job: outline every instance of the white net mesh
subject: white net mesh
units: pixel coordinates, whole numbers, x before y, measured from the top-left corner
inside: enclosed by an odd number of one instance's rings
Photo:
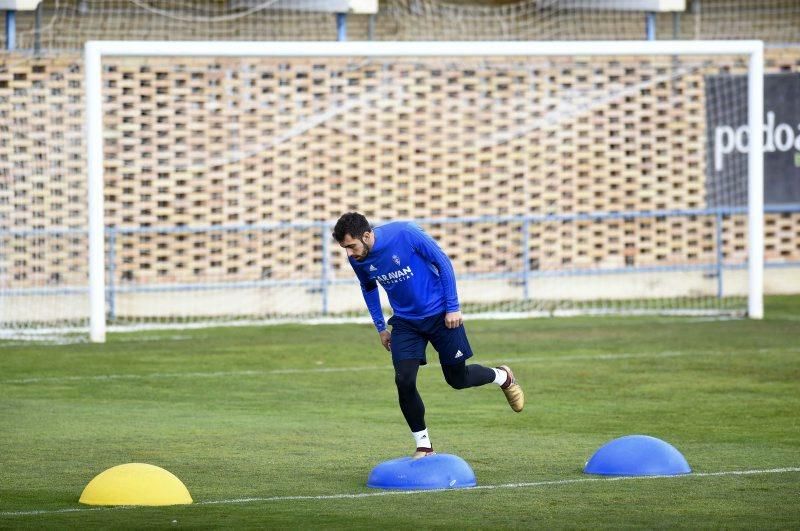
[[[22,332],[32,327],[58,327],[87,324],[88,314],[86,252],[87,247],[85,192],[83,153],[83,91],[80,65],[73,60],[56,62],[14,62],[0,73],[0,327],[6,332]]]
[[[105,59],[106,216],[109,272],[109,319],[124,324],[365,316],[364,303],[342,250],[330,238],[331,222],[347,210],[362,210],[371,220],[415,219],[439,241],[454,261],[464,311],[473,314],[539,314],[585,312],[744,312],[746,295],[745,232],[743,166],[734,169],[734,184],[708,179],[708,156],[714,149],[705,124],[735,121],[745,109],[747,95],[735,74],[747,72],[743,58],[619,57],[608,58],[444,59]]]
[[[416,219],[441,242],[454,261],[465,311],[484,314],[599,312],[742,312],[746,293],[746,162],[738,148],[746,99],[743,58],[631,57],[420,60],[243,59],[107,59],[104,64],[105,124],[107,311],[110,323],[129,324],[365,317],[362,299],[340,250],[328,237],[331,221],[347,210],[362,210],[373,220]],[[45,54],[4,54],[0,74],[0,321],[7,332],[82,326],[87,324],[86,195],[82,59],[75,53],[86,39],[293,40],[336,39],[334,14],[275,8],[274,2],[55,1],[43,2],[37,31],[34,13],[17,13],[17,47]],[[485,5],[393,0],[380,3],[379,14],[348,16],[348,39],[534,39],[643,38],[643,13],[567,8],[557,2],[509,2]],[[713,2],[690,2],[687,13],[657,15],[657,38],[765,38],[773,42],[798,42],[800,8],[796,2]],[[800,262],[798,213],[767,214],[767,261],[790,264]],[[774,48],[770,69],[791,72],[800,64],[792,48]]]
[[[286,7],[305,3],[270,0],[209,1],[205,0],[44,0],[40,8],[38,31],[35,12],[18,11],[16,45],[18,49],[49,51],[80,50],[85,40],[336,40],[338,33],[335,13]],[[599,8],[610,4],[608,0],[563,1],[559,0],[538,0],[495,2],[441,2],[433,0],[381,0],[377,14],[350,14],[345,25],[348,40],[572,40],[645,39],[645,11],[628,11]],[[759,39],[775,43],[800,42],[800,4],[794,0],[689,0],[686,11],[677,13],[663,12],[655,17],[655,38],[660,39]]]

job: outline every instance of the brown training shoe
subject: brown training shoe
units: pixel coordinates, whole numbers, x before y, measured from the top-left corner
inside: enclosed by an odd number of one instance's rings
[[[432,448],[418,447],[412,456],[412,459],[418,459],[423,458],[427,456],[434,455],[435,453]]]
[[[513,411],[518,412],[523,410],[525,399],[524,394],[522,389],[515,379],[513,373],[509,367],[504,364],[497,368],[504,370],[508,376],[506,383],[501,386],[501,388],[509,404]]]

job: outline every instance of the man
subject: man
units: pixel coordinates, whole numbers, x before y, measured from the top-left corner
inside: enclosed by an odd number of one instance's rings
[[[454,272],[450,260],[433,239],[413,223],[393,222],[373,229],[363,215],[352,212],[342,215],[335,225],[333,237],[344,249],[359,281],[365,301],[384,348],[391,351],[400,407],[416,442],[415,460],[432,454],[433,449],[424,419],[425,408],[415,385],[419,366],[427,364],[425,350],[429,341],[438,353],[445,381],[456,390],[496,383],[502,389],[512,410],[520,412],[524,405],[524,394],[507,365],[494,368],[465,363],[473,354],[465,332],[456,289]],[[378,283],[385,289],[394,314],[389,320],[392,330],[388,330],[384,321],[379,296]]]

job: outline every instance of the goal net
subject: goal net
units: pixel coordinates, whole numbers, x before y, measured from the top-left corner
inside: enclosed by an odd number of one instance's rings
[[[29,178],[32,201],[56,204],[34,228],[19,229],[3,241],[6,256],[4,322],[19,331],[46,326],[92,326],[92,339],[102,341],[106,326],[188,326],[212,323],[368,319],[360,291],[343,252],[331,238],[332,223],[344,212],[358,210],[376,224],[397,219],[415,220],[438,241],[454,263],[463,312],[475,316],[568,315],[578,313],[761,314],[760,144],[748,145],[748,130],[760,135],[761,105],[761,44],[734,42],[455,43],[151,43],[139,42],[89,43],[85,56],[89,205],[69,218],[74,228],[54,232],[56,211],[70,210],[70,183],[38,193],[36,173]],[[35,131],[36,120],[16,121],[15,135]],[[65,106],[73,105],[69,79],[63,81]],[[55,154],[41,165],[46,175],[60,159]]]
[[[794,0],[519,0],[365,0],[90,0],[42,0],[38,13],[20,10],[16,20],[16,48],[49,51],[80,50],[86,40],[138,40],[293,41],[336,40],[338,35],[336,12],[347,12],[346,33],[348,40],[402,41],[407,40],[634,40],[646,38],[645,13],[655,11],[652,22],[656,39],[758,39],[775,43],[797,42],[800,23],[800,4]],[[661,11],[663,4],[675,11]],[[0,31],[0,44],[5,36]]]

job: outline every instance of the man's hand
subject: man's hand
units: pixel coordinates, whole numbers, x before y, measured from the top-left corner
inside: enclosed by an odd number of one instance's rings
[[[383,346],[387,351],[391,351],[391,333],[389,330],[385,330],[379,333],[381,342]]]
[[[457,328],[463,324],[463,319],[462,315],[460,311],[446,313],[444,319],[446,328]]]

